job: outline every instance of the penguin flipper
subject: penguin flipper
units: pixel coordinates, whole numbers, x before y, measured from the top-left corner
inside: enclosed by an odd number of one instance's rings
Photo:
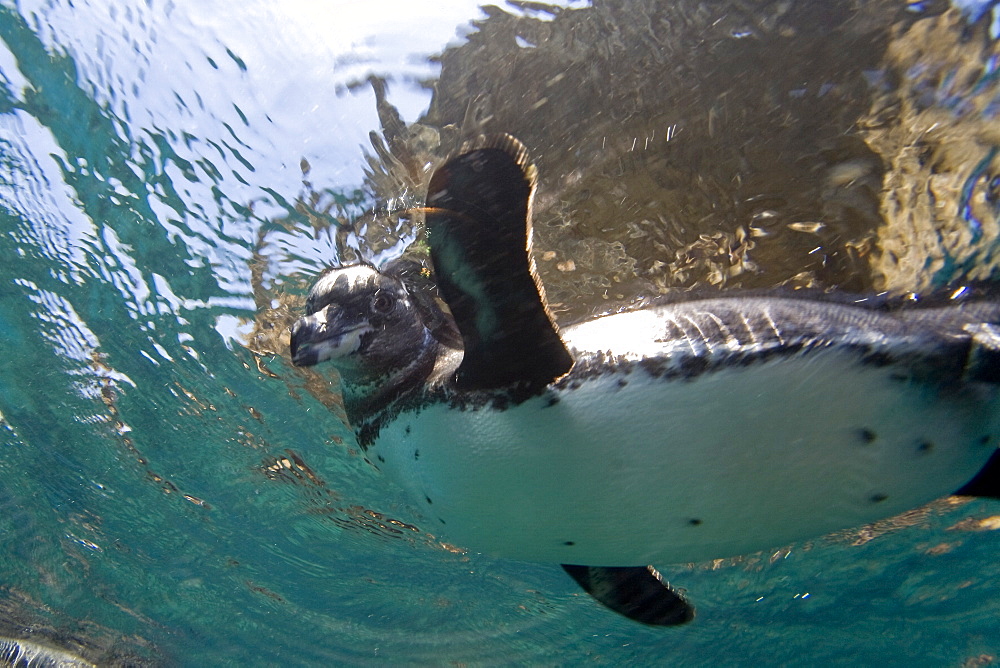
[[[659,626],[673,626],[685,624],[694,618],[694,608],[662,578],[659,572],[651,566],[643,567],[594,567],[562,564],[562,568],[591,596],[610,609],[628,618],[645,624]]]
[[[512,137],[505,135],[476,141],[439,167],[432,176],[426,200],[426,236],[440,292],[452,313],[464,343],[464,357],[456,376],[456,385],[463,390],[495,389],[515,385],[538,390],[570,370],[573,362],[549,314],[530,254],[531,228],[531,201],[536,182],[535,170],[523,145]]]
[[[974,496],[1000,499],[1000,448],[993,454],[984,466],[974,478],[953,494],[961,496]]]

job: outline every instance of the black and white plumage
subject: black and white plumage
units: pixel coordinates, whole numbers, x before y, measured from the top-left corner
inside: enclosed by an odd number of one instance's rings
[[[691,620],[692,608],[648,564],[720,558],[777,546],[890,516],[960,489],[982,470],[966,492],[997,495],[996,447],[1000,432],[1000,303],[990,300],[903,309],[865,299],[855,303],[823,296],[728,294],[714,298],[654,304],[557,329],[531,260],[531,204],[535,174],[520,143],[505,136],[472,144],[437,170],[428,189],[426,233],[438,288],[452,315],[439,308],[424,276],[402,261],[380,270],[366,264],[333,269],[320,278],[311,292],[307,315],[292,327],[292,359],[301,366],[332,359],[341,373],[347,414],[370,458],[412,494],[450,539],[473,549],[513,558],[562,563],[569,574],[603,604],[644,623],[670,625]]]

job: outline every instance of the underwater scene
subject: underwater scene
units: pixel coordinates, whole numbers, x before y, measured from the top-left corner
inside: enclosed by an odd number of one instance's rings
[[[387,472],[350,425],[335,367],[293,363],[295,322],[315,306],[309,290],[329,266],[414,260],[430,275],[429,245],[432,177],[480,138],[508,136],[534,186],[528,246],[549,316],[561,327],[670,300],[774,291],[915,302],[991,294],[1000,278],[1000,4],[995,0],[577,0],[505,3],[314,0],[0,0],[0,666],[437,665],[771,665],[1000,666],[1000,500],[948,495],[887,518],[759,551],[654,565],[697,613],[680,626],[644,625],[604,606],[553,560],[525,561],[468,544]],[[624,514],[661,490],[644,488],[610,511]],[[664,530],[653,521],[628,536],[639,547]],[[725,409],[704,401],[706,428]]]

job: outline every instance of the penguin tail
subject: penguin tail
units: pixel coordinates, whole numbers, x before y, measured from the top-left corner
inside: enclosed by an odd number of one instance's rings
[[[997,449],[976,476],[953,494],[961,496],[973,496],[1000,499],[1000,449]]]

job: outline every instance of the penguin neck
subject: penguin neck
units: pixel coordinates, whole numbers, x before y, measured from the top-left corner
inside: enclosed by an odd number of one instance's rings
[[[443,347],[426,328],[422,328],[422,341],[416,346],[413,354],[401,359],[402,364],[391,366],[387,370],[383,370],[366,373],[355,370],[341,370],[342,390],[345,412],[352,426],[360,426],[402,396],[423,390],[428,379],[434,370],[437,359]]]

